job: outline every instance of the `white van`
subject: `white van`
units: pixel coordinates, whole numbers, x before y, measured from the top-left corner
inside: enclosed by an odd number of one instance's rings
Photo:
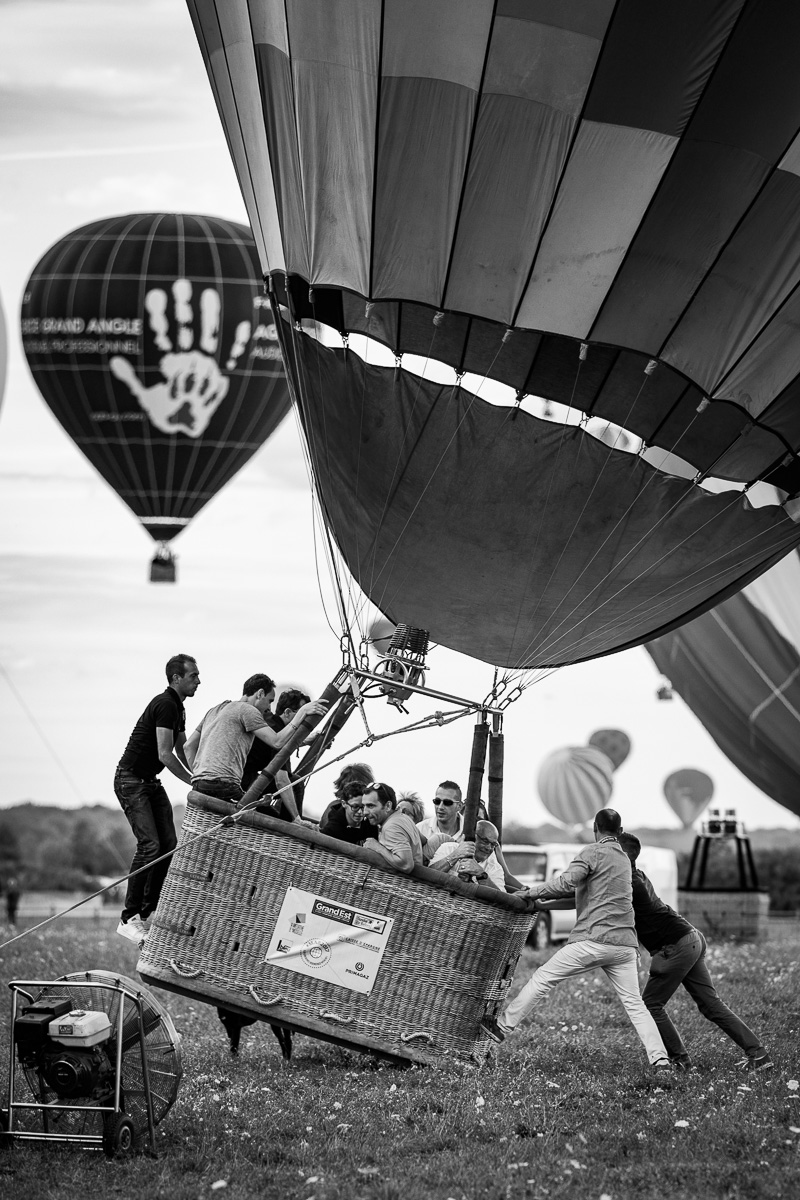
[[[550,843],[541,845],[529,844],[508,844],[503,846],[503,857],[510,872],[525,886],[544,881],[561,874],[586,843]],[[657,894],[671,907],[677,907],[678,872],[675,852],[669,849],[643,845],[637,863],[651,881]],[[566,940],[574,925],[577,914],[574,908],[540,913],[530,939],[536,949],[545,949],[550,943]]]

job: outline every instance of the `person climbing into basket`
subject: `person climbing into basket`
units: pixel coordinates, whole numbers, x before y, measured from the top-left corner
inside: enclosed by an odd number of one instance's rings
[[[244,681],[241,698],[236,701],[224,701],[208,711],[186,742],[186,758],[192,770],[192,787],[206,795],[235,802],[240,801],[244,794],[241,783],[245,763],[254,738],[258,738],[274,751],[278,750],[299,726],[306,715],[326,713],[327,704],[319,701],[304,704],[280,732],[273,731],[264,719],[264,714],[270,711],[275,695],[275,684],[268,675],[258,672]],[[302,819],[297,815],[292,819],[298,822]]]
[[[117,933],[141,945],[148,935],[147,921],[157,905],[170,860],[162,857],[176,848],[177,840],[171,802],[158,777],[165,767],[182,782],[190,783],[191,777],[185,761],[185,719],[184,700],[194,695],[200,684],[198,665],[192,656],[180,654],[169,658],[165,668],[168,687],[151,700],[136,723],[117,767],[114,779],[114,791],[136,839],[136,850],[131,864],[126,895]],[[156,864],[148,871],[140,870],[149,863]]]
[[[715,989],[706,962],[706,940],[702,934],[657,896],[649,879],[635,864],[642,846],[637,837],[623,832],[619,836],[620,844],[630,860],[632,868],[633,906],[636,930],[639,940],[652,956],[649,975],[643,994],[643,1001],[654,1019],[669,1055],[677,1070],[691,1070],[691,1062],[686,1048],[664,1007],[682,984],[704,1018],[715,1024],[745,1052],[746,1057],[741,1065],[748,1073],[772,1067],[773,1061],[758,1036],[749,1029],[741,1019],[724,1004]]]
[[[287,769],[276,772],[275,782],[265,795],[262,804],[256,805],[256,810],[289,822],[302,815],[304,783],[297,779]],[[298,689],[285,689],[279,696],[273,713],[268,710],[263,713],[265,722],[278,734],[293,721],[302,707],[310,702],[310,697]],[[254,737],[243,771],[241,783],[242,788],[245,793],[259,774],[268,766],[276,750],[265,742]]]
[[[503,870],[496,858],[496,851],[499,845],[499,835],[496,826],[488,820],[479,820],[476,825],[475,842],[460,841],[444,843],[437,849],[428,865],[431,869],[459,875],[466,872],[471,879],[478,883],[505,891],[505,878]]]
[[[376,783],[369,786],[362,796],[365,818],[378,828],[378,842],[366,840],[363,846],[364,853],[377,863],[407,873],[423,863],[422,841],[418,830],[411,818],[404,813],[398,811],[395,790],[385,783]]]
[[[509,1002],[500,1017],[486,1016],[480,1024],[494,1041],[502,1042],[552,989],[566,979],[600,966],[614,987],[636,1032],[644,1046],[653,1071],[661,1080],[672,1076],[672,1066],[655,1022],[642,1000],[638,982],[638,942],[634,920],[630,863],[618,839],[622,829],[621,819],[615,810],[605,808],[597,812],[594,819],[595,843],[582,848],[564,872],[548,881],[532,885],[522,891],[537,902],[574,900],[577,911],[577,920],[566,944],[533,974],[517,996]]]

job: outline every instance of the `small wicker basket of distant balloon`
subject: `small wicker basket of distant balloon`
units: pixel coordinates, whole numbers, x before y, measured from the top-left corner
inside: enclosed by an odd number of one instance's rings
[[[179,851],[173,862],[137,970],[146,981],[298,1032],[385,1057],[434,1064],[448,1057],[481,1061],[490,1043],[479,1026],[485,1012],[496,1012],[505,996],[533,920],[524,902],[493,889],[469,884],[421,867],[408,876],[375,866],[361,849],[253,812],[226,823],[232,805],[191,792]]]

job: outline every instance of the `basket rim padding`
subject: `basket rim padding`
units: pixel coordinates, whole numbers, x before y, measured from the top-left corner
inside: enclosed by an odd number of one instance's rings
[[[243,812],[237,818],[236,824],[247,828],[268,830],[296,840],[318,846],[350,858],[375,870],[384,870],[391,875],[417,879],[445,891],[519,913],[531,914],[532,908],[530,901],[491,887],[464,882],[448,873],[436,871],[426,867],[414,867],[411,872],[396,871],[387,863],[377,863],[358,846],[354,846],[304,826],[283,821],[252,810]],[[227,818],[238,811],[233,803],[208,796],[193,788],[188,794],[186,804]],[[179,857],[180,846],[176,853]]]

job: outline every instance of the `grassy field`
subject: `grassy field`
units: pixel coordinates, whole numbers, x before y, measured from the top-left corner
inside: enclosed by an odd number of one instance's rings
[[[796,1047],[800,1021],[800,936],[793,925],[759,946],[714,946],[710,966],[723,996],[763,1037],[777,1064],[772,1071],[746,1076],[736,1069],[739,1050],[680,996],[673,1002],[674,1014],[699,1070],[663,1091],[650,1079],[640,1045],[603,975],[591,974],[557,989],[525,1032],[500,1049],[494,1064],[483,1068],[399,1069],[298,1036],[293,1062],[284,1066],[277,1043],[266,1024],[243,1031],[241,1057],[232,1060],[214,1010],[194,1001],[159,992],[183,1037],[184,1079],[177,1102],[157,1131],[158,1156],[107,1161],[102,1155],[69,1147],[17,1143],[0,1157],[0,1194],[7,1200],[98,1200],[139,1197],[189,1200],[197,1197],[388,1200],[569,1197],[583,1200],[690,1200],[755,1198],[796,1200],[800,1193],[800,1065]],[[108,930],[63,922],[2,950],[2,982],[102,967],[133,976],[137,950]],[[6,1095],[9,1005],[3,1000],[0,1083]],[[520,983],[542,957],[526,951],[516,977]]]

